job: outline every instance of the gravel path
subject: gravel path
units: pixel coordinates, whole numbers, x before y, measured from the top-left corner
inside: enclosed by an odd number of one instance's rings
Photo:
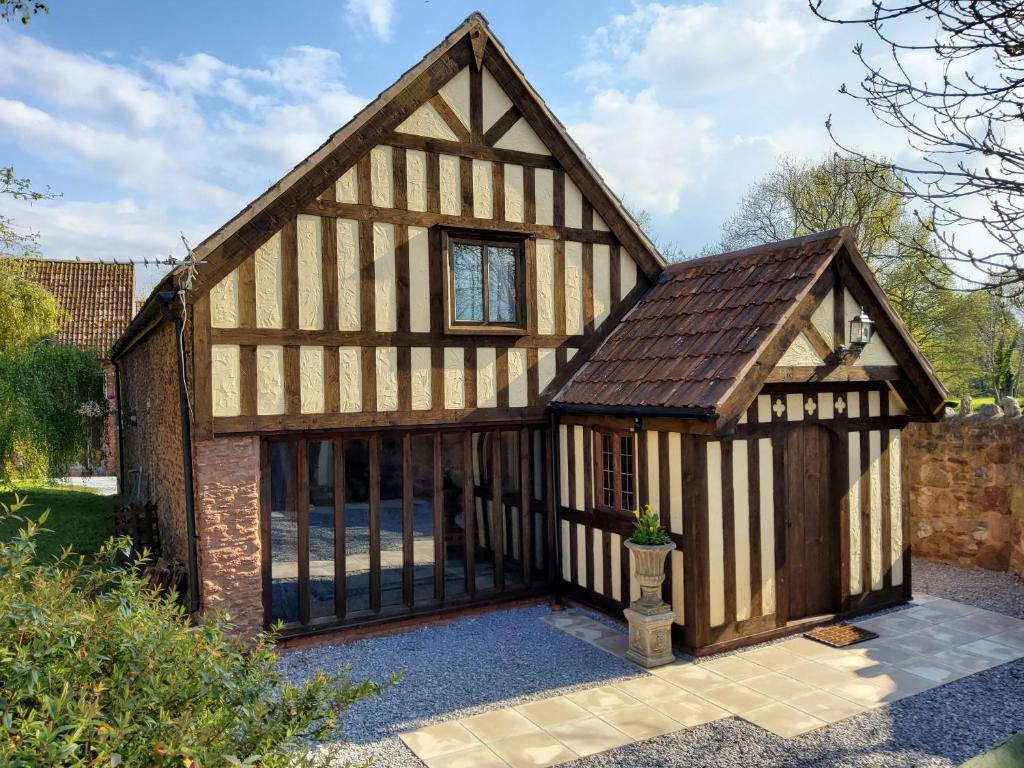
[[[351,661],[355,678],[383,679],[398,666],[405,668],[406,678],[381,699],[361,702],[344,716],[348,742],[340,756],[356,763],[373,756],[378,768],[422,765],[397,738],[397,734],[426,725],[642,674],[635,667],[540,621],[549,608],[538,606],[501,611],[389,637],[373,638],[346,645],[284,652],[281,663],[284,671],[296,678],[311,674],[316,667],[331,669]],[[954,766],[990,748],[1024,727],[1024,660],[1018,660],[840,722],[790,741],[733,717],[573,762],[574,768],[668,766],[744,766],[870,766]],[[963,569],[927,561],[914,561],[914,590],[1024,618],[1024,585],[1008,574]]]

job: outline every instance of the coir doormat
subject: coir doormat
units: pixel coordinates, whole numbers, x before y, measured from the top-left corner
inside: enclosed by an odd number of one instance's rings
[[[805,633],[805,637],[836,648],[847,646],[879,637],[876,633],[850,624],[838,624]]]

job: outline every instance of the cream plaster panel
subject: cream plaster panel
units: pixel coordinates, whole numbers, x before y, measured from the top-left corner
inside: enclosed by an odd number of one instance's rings
[[[647,451],[648,495],[648,499],[639,499],[638,507],[648,503],[659,506],[660,500],[660,460],[658,431],[646,431]]]
[[[573,438],[575,457],[575,467],[580,468],[584,468],[584,429],[582,425],[573,425]],[[584,511],[584,477],[585,473],[578,470],[575,474],[575,508],[580,511]]]
[[[473,214],[475,218],[486,219],[493,218],[493,179],[491,161],[473,159],[472,164],[473,192]]]
[[[745,409],[740,415],[737,421],[737,424],[743,425],[747,424],[747,412]]]
[[[670,554],[672,569],[671,591],[672,599],[672,608],[675,615],[672,623],[683,626],[685,622],[684,607],[685,603],[684,590],[684,554],[675,549]]]
[[[371,204],[377,207],[393,207],[394,196],[393,183],[393,170],[392,147],[384,145],[378,145],[370,151]]]
[[[375,373],[376,379],[377,411],[393,411],[398,409],[398,370],[397,347],[376,347],[376,368]]]
[[[406,193],[408,210],[421,212],[426,211],[427,205],[426,156],[424,151],[408,149],[406,153],[406,168],[407,186]]]
[[[524,118],[520,118],[495,144],[496,148],[550,156],[550,152],[544,143]]]
[[[591,548],[591,554],[592,560],[595,565],[593,572],[593,591],[599,594],[604,594],[603,563],[603,538],[604,532],[598,528],[593,529]]]
[[[582,228],[582,206],[583,200],[581,191],[567,174],[564,177],[565,193],[564,191],[565,207],[565,227]]]
[[[721,443],[717,441],[707,442],[708,530],[709,557],[708,561],[709,579],[710,627],[719,626],[725,622],[724,587],[724,547]]]
[[[876,332],[866,346],[855,359],[855,364],[863,366],[894,366],[899,365],[892,355],[889,349]]]
[[[611,574],[619,574],[621,567],[621,536],[615,533],[611,533],[609,546],[611,563]],[[617,578],[613,576],[611,583],[612,598],[617,601],[621,601],[621,579]]]
[[[411,402],[412,410],[429,410],[432,405],[431,374],[432,369],[431,362],[431,349],[427,347],[413,347],[410,354]]]
[[[360,412],[362,408],[362,381],[361,348],[357,347],[339,347],[340,412]]]
[[[889,483],[890,520],[891,524],[890,541],[891,582],[894,587],[903,584],[904,555],[903,550],[903,522],[901,442],[899,430],[889,430],[887,434],[889,465],[888,477]]]
[[[878,391],[868,391],[868,417],[877,417],[881,415],[881,393]]]
[[[255,284],[256,322],[258,328],[282,328],[282,289],[281,236],[279,231],[269,238],[255,253]]]
[[[524,171],[522,165],[504,164],[504,217],[507,221],[520,223],[524,221]]]
[[[538,313],[537,326],[538,333],[546,335],[553,334],[556,328],[554,315],[555,311],[554,290],[554,256],[553,241],[545,239],[537,239],[535,247],[535,255],[537,278],[537,292],[536,296]]]
[[[834,303],[833,292],[829,291],[815,309],[811,317],[811,322],[830,348],[835,348],[834,329]]]
[[[455,348],[446,347],[444,351],[444,384],[445,388],[444,399],[446,409],[461,409],[465,407],[464,370],[464,349],[460,347]]]
[[[325,406],[325,401],[323,348],[318,346],[301,346],[299,355],[300,367],[300,400],[302,413],[323,413]]]
[[[791,393],[786,395],[786,415],[787,421],[799,421],[803,420],[804,408],[804,395],[797,393]]]
[[[850,577],[849,590],[852,595],[862,594],[863,589],[862,570],[861,566],[863,555],[861,536],[862,505],[860,492],[861,482],[860,449],[861,434],[857,432],[850,432],[848,436],[848,470],[849,486],[847,491],[849,507],[849,540],[850,562],[849,573]]]
[[[637,281],[637,266],[634,260],[629,255],[624,248],[620,248],[620,297],[625,298],[635,288]]]
[[[848,418],[852,419],[861,417],[860,400],[860,392],[848,392],[846,398]]]
[[[844,310],[843,316],[845,323],[844,333],[849,335],[849,323],[852,318],[859,314],[861,307],[859,303],[854,298],[848,289],[844,288],[843,294]]]
[[[559,492],[560,506],[564,507],[568,507],[569,502],[568,457],[568,429],[567,425],[561,424],[559,427]]]
[[[879,590],[883,588],[882,535],[881,482],[881,433],[873,429],[869,434],[869,477],[870,489],[869,512],[870,516],[869,525],[871,539],[870,546],[870,570],[872,582],[871,590]]]
[[[419,107],[395,129],[397,132],[451,141],[458,141],[457,137],[431,103],[427,102]]]
[[[526,349],[508,348],[507,356],[509,407],[525,407],[528,403],[528,391]]]
[[[411,225],[408,229],[409,245],[409,265],[411,278],[409,283],[410,319],[410,331],[415,332],[429,332],[431,323],[430,312],[430,282],[428,229]]]
[[[257,414],[262,415],[276,415],[285,413],[284,372],[284,352],[282,346],[257,346]]]
[[[572,578],[571,569],[571,558],[570,547],[571,543],[570,534],[570,523],[563,519],[560,526],[561,530],[561,572],[563,581],[567,582],[571,582]]]
[[[210,308],[211,326],[217,328],[237,328],[239,324],[238,304],[238,275],[237,270],[233,270],[210,290]]]
[[[735,580],[736,618],[741,621],[751,617],[750,558],[749,521],[750,511],[749,506],[748,453],[746,440],[733,441],[732,463],[733,519],[735,550]]]
[[[554,179],[553,170],[538,168],[535,171],[535,186],[534,190],[535,200],[535,215],[536,223],[540,225],[553,225],[554,199]]]
[[[584,320],[582,294],[583,279],[582,270],[582,243],[567,240],[565,244],[565,288],[566,333],[570,335],[583,334]]]
[[[512,102],[504,90],[485,66],[482,70],[482,92],[483,130],[486,131],[511,108]]]
[[[495,348],[482,347],[477,349],[477,407],[497,407],[496,364],[496,352]]]
[[[677,432],[668,432],[668,454],[666,458],[669,464],[669,504],[668,515],[670,532],[683,534],[683,504],[681,474],[681,435]]]
[[[763,614],[770,614],[776,611],[775,586],[775,523],[774,500],[774,476],[771,438],[758,438],[759,501],[760,527],[760,546],[762,589],[761,597]]]
[[[828,420],[834,418],[834,406],[833,393],[829,392],[819,392],[817,395],[817,418],[820,420]]]
[[[824,361],[817,353],[811,345],[802,331],[796,338],[780,359],[778,363],[779,366],[813,366],[815,367],[824,365]]]
[[[470,127],[470,75],[468,67],[464,67],[457,74],[441,87],[439,92],[441,96],[467,129]]]
[[[358,179],[356,166],[352,166],[336,181],[335,190],[335,198],[339,203],[354,204],[358,203]]]
[[[577,560],[577,572],[575,575],[575,582],[581,586],[586,586],[586,528],[581,524],[576,522]]]
[[[397,303],[395,265],[395,229],[393,224],[388,223],[374,222],[373,228],[375,304],[376,330],[380,332],[393,332],[397,330]]]
[[[353,220],[338,218],[336,222],[337,250],[339,330],[352,331],[360,329],[360,282],[359,223]]]
[[[236,345],[221,345],[213,344],[211,350],[212,415],[216,417],[240,416],[240,348]]]
[[[299,328],[305,330],[319,330],[323,328],[322,230],[320,216],[299,215],[297,219],[297,233],[298,300]]]
[[[578,349],[573,347],[566,347],[566,356],[567,362],[572,360],[576,353],[577,353]]]
[[[447,215],[460,216],[462,211],[460,161],[458,157],[441,154],[439,158],[439,197],[440,213]]]
[[[758,395],[756,400],[757,404],[757,417],[758,423],[768,423],[772,422],[771,399],[770,395]]]
[[[610,315],[611,305],[610,247],[605,244],[594,244],[592,252],[593,264],[593,307],[595,327],[599,327]]]
[[[593,226],[594,230],[599,231],[609,231],[607,224],[601,216],[595,212],[593,214]]]
[[[538,394],[542,393],[556,376],[556,353],[554,349],[548,348],[540,348],[538,351],[537,369],[538,373]]]
[[[908,412],[905,404],[898,394],[894,390],[890,389],[888,392],[889,406],[889,415],[904,415]]]

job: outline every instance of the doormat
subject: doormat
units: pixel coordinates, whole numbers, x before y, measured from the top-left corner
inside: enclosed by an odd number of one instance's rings
[[[850,624],[838,624],[808,632],[803,636],[835,648],[843,647],[879,637],[876,633]]]

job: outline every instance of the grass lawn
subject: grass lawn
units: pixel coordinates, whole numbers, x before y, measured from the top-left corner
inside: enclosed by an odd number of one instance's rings
[[[39,534],[37,541],[39,558],[44,561],[60,553],[62,546],[71,546],[76,553],[90,555],[113,534],[113,510],[118,497],[99,495],[90,491],[66,486],[32,486],[17,489],[18,496],[27,497],[30,506],[22,509],[20,515],[35,518],[48,508],[51,512],[44,527],[48,530]],[[15,534],[20,525],[18,521],[8,520],[0,523],[0,536],[5,540]],[[0,492],[0,500],[9,505],[15,496],[13,491]]]
[[[989,404],[993,404],[995,401],[994,397],[971,397],[972,407],[975,411],[982,405]],[[955,403],[954,408],[959,409],[960,398],[952,397],[948,400]],[[1018,398],[1018,402],[1024,410],[1024,398]]]
[[[1024,763],[1024,731],[1018,733],[1002,744],[987,752],[964,763],[960,768],[1020,768]]]

